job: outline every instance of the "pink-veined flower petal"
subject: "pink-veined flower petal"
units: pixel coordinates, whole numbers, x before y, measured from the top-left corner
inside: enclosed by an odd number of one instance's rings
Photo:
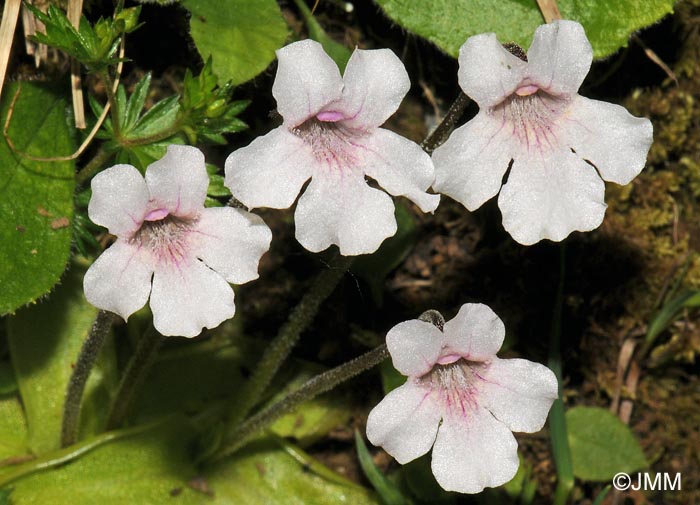
[[[145,178],[151,196],[152,204],[156,206],[156,210],[164,209],[175,216],[189,218],[194,217],[202,210],[206,195],[209,182],[209,178],[206,171],[204,154],[198,149],[192,146],[176,145],[168,145],[166,155],[147,167]]]
[[[338,245],[341,254],[347,256],[372,253],[377,250],[383,241],[396,233],[397,225],[394,215],[394,205],[391,199],[386,193],[369,187],[361,176],[351,173],[317,173],[299,200],[295,213],[296,235],[298,241],[309,251],[316,252],[324,250],[332,244]]]
[[[460,49],[458,77],[460,86],[464,91],[471,98],[482,108],[495,106],[509,96],[520,84],[527,64],[510,53],[499,43],[494,33],[487,33],[470,37]]]
[[[373,129],[383,124],[398,108],[410,87],[409,77],[401,60],[390,49],[368,50],[355,49],[347,65],[343,78],[344,84],[342,98],[338,104],[330,104],[327,108],[343,112],[343,125],[352,128],[367,130]]]
[[[466,416],[450,415],[444,417],[436,438],[432,456],[432,470],[438,483],[444,490],[466,493],[477,493],[488,487],[499,486],[511,480],[517,471],[519,464],[517,453],[517,443],[510,430],[483,408],[477,407],[467,412]]]
[[[135,167],[128,165],[115,165],[97,174],[91,181],[92,196],[88,205],[88,215],[93,222],[108,229],[111,234],[128,238],[140,227],[148,210],[149,194],[148,189],[141,174]]]
[[[84,277],[83,283],[85,296],[89,303],[101,309],[109,311],[119,315],[125,320],[131,315],[146,304],[151,290],[151,279],[153,272],[150,258],[146,252],[137,246],[120,239],[102,253],[89,268]]]
[[[558,396],[558,386],[556,377],[550,369],[541,364],[522,359],[504,359],[494,358],[480,374],[483,381],[479,383],[479,402],[511,430],[517,432],[537,432],[543,427],[552,404]]]
[[[485,361],[494,357],[501,346],[505,337],[505,326],[501,320],[489,306],[478,303],[467,303],[462,306],[456,316],[445,323],[444,328],[446,351],[455,353],[471,361]]]
[[[527,76],[530,81],[550,93],[558,95],[575,94],[589,71],[593,56],[592,48],[581,25],[577,22],[565,20],[559,20],[538,27],[528,53]]]
[[[445,340],[442,332],[432,324],[421,320],[408,320],[395,326],[386,334],[386,342],[394,368],[404,375],[411,377],[419,377],[430,371],[435,364],[439,356]]]
[[[372,444],[382,447],[400,463],[404,464],[413,460],[428,452],[434,442],[441,416],[441,412],[433,402],[429,389],[415,384],[409,381],[393,390],[370,412],[367,422],[367,437]]]
[[[622,106],[576,96],[569,106],[567,112],[567,121],[562,124],[563,133],[569,145],[575,150],[577,155],[593,163],[604,180],[626,185],[639,174],[646,164],[647,155],[653,139],[653,124],[646,118],[639,118],[632,115]]]
[[[277,102],[277,109],[284,119],[285,126],[292,129],[318,113],[329,103],[337,100],[341,97],[343,89],[343,82],[338,67],[326,53],[318,42],[308,39],[289,44],[277,51],[278,63],[278,69],[272,89],[272,93]]]
[[[204,209],[192,232],[195,236],[193,243],[193,253],[202,260],[212,269],[223,276],[229,283],[242,284],[258,278],[258,266],[260,258],[269,248],[272,236],[270,229],[259,216],[242,210],[228,207],[215,207]]]
[[[200,334],[203,328],[215,328],[224,321],[233,317],[235,310],[233,290],[223,277],[195,258],[186,258],[179,264],[161,265],[155,270],[150,303],[155,328],[164,336],[177,336],[194,337]]]
[[[232,153],[225,162],[225,183],[235,197],[249,208],[267,207],[272,208],[288,208],[294,203],[303,185],[311,176],[317,162],[310,147],[304,143],[302,139],[292,133],[282,126],[261,137],[256,138],[251,144]]]
[[[434,180],[434,168],[430,157],[415,143],[391,131],[379,128],[361,140],[358,145],[364,146],[365,151],[363,172],[370,177],[376,180],[383,189],[394,196],[404,196],[416,204],[424,212],[432,212],[438,207],[440,196],[425,192],[432,184]]]
[[[468,209],[473,211],[498,193],[502,185],[502,181],[514,153],[512,129],[503,121],[489,113],[480,111],[476,117],[466,124],[454,131],[446,142],[433,152],[433,161],[435,165],[436,180],[433,186],[436,191],[451,197],[461,203]]]
[[[593,167],[568,150],[562,150],[541,155],[516,155],[508,180],[501,190],[498,201],[503,217],[503,226],[515,240],[524,245],[531,245],[543,239],[561,241],[573,231],[589,231],[598,227],[602,222],[606,207],[604,200],[604,184]]]

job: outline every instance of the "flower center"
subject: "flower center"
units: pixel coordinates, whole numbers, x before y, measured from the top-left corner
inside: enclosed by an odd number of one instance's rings
[[[146,220],[130,240],[139,247],[148,250],[158,262],[177,266],[185,259],[188,246],[188,238],[195,220],[176,217],[172,215],[167,215],[161,220]]]
[[[482,370],[489,365],[484,363],[467,361],[463,358],[449,364],[436,364],[431,371],[418,379],[419,384],[429,387],[433,392],[437,394],[440,401],[446,408],[448,412],[458,415],[467,415],[469,411],[476,409],[478,404],[478,383],[482,380]]]
[[[530,151],[531,149],[546,152],[556,148],[559,142],[556,136],[557,122],[566,106],[568,100],[550,95],[535,86],[523,86],[494,109],[494,114],[501,114],[504,123],[512,128],[513,135]]]
[[[299,137],[310,147],[315,158],[332,170],[341,170],[350,168],[357,165],[359,161],[358,150],[364,149],[356,140],[358,135],[327,117],[321,118],[319,114],[319,118],[311,118],[291,131]]]

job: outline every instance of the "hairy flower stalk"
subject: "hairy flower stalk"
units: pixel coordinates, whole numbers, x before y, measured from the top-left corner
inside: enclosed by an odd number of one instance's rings
[[[384,361],[389,355],[386,345],[382,345],[365,354],[339,366],[318,375],[309,380],[299,388],[277,402],[264,409],[247,420],[241,425],[229,436],[230,444],[218,452],[213,459],[215,461],[231,455],[245,445],[250,439],[283,415],[296,409],[299,405],[333,389],[344,382]]]

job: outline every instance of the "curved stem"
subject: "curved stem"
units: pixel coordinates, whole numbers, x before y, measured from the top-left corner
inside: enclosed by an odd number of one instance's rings
[[[106,425],[106,430],[112,430],[122,425],[136,394],[140,388],[156,358],[158,349],[162,341],[162,337],[152,325],[141,338],[121,380],[117,394],[111,406]]]
[[[464,92],[460,91],[460,93],[451,106],[443,119],[432,133],[422,142],[421,146],[429,155],[444,142],[454,127],[455,123],[461,118],[471,100]]]
[[[228,424],[235,426],[243,420],[260,399],[271,381],[298,341],[302,332],[306,330],[315,317],[322,303],[328,298],[345,274],[352,262],[353,258],[338,256],[334,262],[320,273],[311,286],[291,313],[287,321],[280,329],[277,335],[266,349],[261,359],[241,393],[241,402],[236,404],[228,414]]]
[[[121,131],[119,107],[115,93],[114,84],[110,76],[108,71],[104,70],[98,74],[100,78],[105,84],[105,90],[109,104],[110,104],[112,120],[112,128],[114,133],[114,137],[117,139],[121,138]]]
[[[112,431],[97,435],[71,446],[54,451],[17,466],[11,472],[3,473],[0,477],[0,489],[10,483],[19,479],[37,472],[53,468],[72,461],[105,444],[113,441],[146,432],[171,420],[173,416],[168,416],[167,418],[161,419],[149,424],[122,430]]]
[[[108,151],[102,146],[100,146],[95,155],[76,175],[76,185],[80,186],[88,180],[112,157],[113,153]]]
[[[565,243],[561,243],[559,249],[559,278],[552,318],[550,334],[550,341],[548,365],[556,375],[559,386],[559,396],[554,402],[549,415],[550,436],[553,455],[556,467],[558,480],[554,498],[554,505],[564,505],[573,488],[574,478],[566,424],[564,404],[562,398],[561,328],[564,294],[565,272]]]
[[[73,444],[78,440],[80,411],[83,394],[88,378],[113,323],[113,314],[102,309],[97,315],[87,338],[83,344],[73,370],[67,389],[64,403],[61,440],[61,446],[65,447]]]
[[[350,361],[316,376],[309,380],[298,389],[292,392],[284,398],[254,415],[234,431],[228,439],[233,441],[226,447],[213,456],[213,461],[219,460],[232,454],[246,444],[255,435],[286,413],[292,411],[301,404],[314,398],[319,395],[332,389],[362,372],[371,368],[385,360],[389,355],[386,344],[382,345]]]

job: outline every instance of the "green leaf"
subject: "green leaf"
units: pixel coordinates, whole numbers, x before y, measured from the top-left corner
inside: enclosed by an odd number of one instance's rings
[[[695,308],[700,307],[700,291],[696,290],[689,290],[666,302],[654,316],[649,325],[645,339],[646,345],[651,345],[661,332],[662,332],[676,319],[681,311],[686,308]]]
[[[234,457],[206,470],[205,475],[210,486],[215,491],[218,505],[325,505],[345,503],[356,505],[374,505],[378,503],[369,491],[352,483],[342,484],[343,479],[301,451],[285,452],[281,451],[278,444],[269,439],[255,442],[249,445]]]
[[[192,432],[179,423],[170,423],[141,434],[102,445],[68,464],[36,473],[15,481],[12,499],[14,505],[49,504],[56,505],[89,505],[160,504],[171,503],[180,505],[201,504],[207,503],[207,497],[187,487],[187,481],[196,475],[196,471],[189,459],[187,444],[192,440]]]
[[[320,24],[315,18],[306,4],[304,0],[294,0],[307,26],[309,38],[320,43],[325,51],[334,61],[338,66],[342,74],[351,56],[351,51],[345,46],[335,41],[325,32]]]
[[[340,390],[335,390],[333,394],[322,395],[300,405],[297,409],[282,416],[270,427],[272,432],[282,437],[293,438],[303,447],[313,444],[335,428],[348,423],[353,413],[352,405],[347,397]],[[322,367],[306,362],[294,361],[280,373],[272,389],[278,392],[267,404],[275,403],[291,392],[297,389],[313,377],[326,370]]]
[[[82,281],[85,269],[75,265],[49,298],[34,306],[20,310],[8,323],[8,337],[12,359],[27,419],[29,449],[37,455],[59,448],[60,441],[63,401],[76,358],[98,311],[86,301],[83,294]],[[83,433],[95,432],[101,424],[101,419],[109,403],[109,389],[114,383],[113,373],[116,366],[109,358],[113,356],[111,347],[106,345],[101,358],[93,369],[85,391],[85,400],[81,425]]]
[[[14,372],[12,368],[12,364],[8,361],[3,361],[5,362],[0,362],[0,396],[5,395],[12,393],[16,391],[18,387]]]
[[[0,142],[0,272],[0,315],[11,312],[47,293],[58,281],[65,268],[70,253],[75,164],[71,161],[40,162],[28,160],[13,152],[3,138]],[[38,84],[21,83],[21,93],[15,105],[9,132],[9,136],[17,149],[39,157],[63,156],[71,154],[75,147],[72,131],[67,122],[66,103],[61,96]],[[0,109],[0,118],[4,124],[10,103],[19,85],[15,83],[5,88]]]
[[[0,461],[11,457],[23,455],[27,453],[27,431],[26,422],[22,406],[16,396],[12,395],[0,396]]]
[[[359,432],[356,429],[355,433],[356,449],[361,467],[365,475],[379,495],[384,505],[407,505],[410,501],[405,498],[395,484],[386,477],[375,465],[363,439]]]
[[[264,70],[275,58],[275,51],[282,46],[287,38],[287,28],[276,1],[272,0],[183,0],[181,4],[191,12],[190,27],[193,40],[204,60],[213,56],[213,70],[224,81],[230,81],[235,85],[248,81]]]
[[[648,463],[643,452],[629,427],[620,421],[616,416],[605,409],[596,407],[575,407],[567,411],[566,416],[571,454],[575,476],[581,479],[591,481],[609,481],[617,472],[624,472],[629,473],[647,467]]]
[[[534,0],[436,0],[429,2],[416,2],[412,0],[376,0],[390,18],[409,30],[426,38],[451,55],[457,57],[460,46],[471,36],[487,32],[495,32],[502,43],[515,42],[525,48],[529,47],[535,30],[544,20]],[[594,56],[598,58],[608,56],[627,44],[630,35],[637,30],[654,23],[673,11],[673,0],[620,0],[613,2],[606,0],[559,0],[557,4],[564,19],[576,20],[583,25],[594,50]]]

